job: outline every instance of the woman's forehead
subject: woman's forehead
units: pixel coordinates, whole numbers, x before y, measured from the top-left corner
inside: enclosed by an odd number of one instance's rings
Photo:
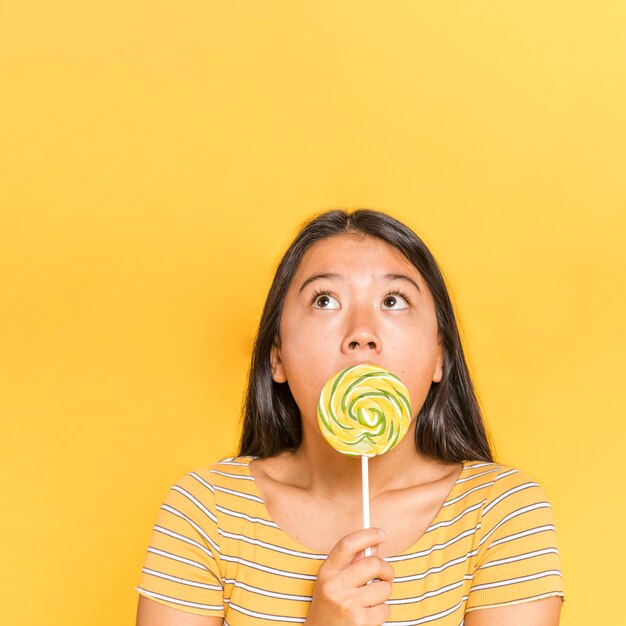
[[[307,280],[310,274],[329,274],[336,278],[345,274],[353,272],[365,273],[383,278],[391,274],[398,273],[411,275],[420,282],[424,280],[415,266],[397,248],[379,238],[348,233],[328,237],[313,244],[304,254],[294,275],[293,282],[297,284]]]

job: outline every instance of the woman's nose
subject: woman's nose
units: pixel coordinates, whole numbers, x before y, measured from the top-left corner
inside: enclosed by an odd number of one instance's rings
[[[344,353],[353,355],[360,352],[366,355],[371,355],[379,353],[381,348],[381,342],[377,332],[375,322],[372,315],[368,315],[364,313],[359,313],[351,316],[350,324],[343,341],[342,350]]]

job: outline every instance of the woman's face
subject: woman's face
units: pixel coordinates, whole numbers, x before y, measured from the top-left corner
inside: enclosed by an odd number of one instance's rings
[[[421,409],[432,382],[441,380],[443,363],[443,347],[439,340],[435,308],[431,293],[418,270],[394,247],[379,239],[348,234],[341,234],[324,239],[311,246],[304,255],[287,292],[280,321],[279,334],[270,356],[274,382],[287,382],[301,413],[304,429],[317,423],[317,405],[321,390],[330,377],[342,369],[355,364],[368,363],[384,367],[399,377],[410,391],[413,419]]]

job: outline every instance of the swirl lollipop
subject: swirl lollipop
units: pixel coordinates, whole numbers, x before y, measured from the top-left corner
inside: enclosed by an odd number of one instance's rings
[[[361,456],[362,462],[363,528],[370,527],[369,504],[368,457],[382,454],[392,449],[406,435],[411,419],[411,410],[408,390],[398,377],[381,367],[367,364],[359,364],[343,370],[333,376],[323,387],[317,409],[318,421],[322,434],[331,446],[341,453],[352,456]],[[366,548],[365,556],[371,555],[371,548]]]
[[[409,394],[407,389],[400,379],[390,372],[378,366],[362,364],[344,369],[332,377],[323,388],[318,405],[318,422],[323,435],[333,448],[344,454],[355,456],[373,456],[385,453],[394,447],[407,432],[411,417]]]

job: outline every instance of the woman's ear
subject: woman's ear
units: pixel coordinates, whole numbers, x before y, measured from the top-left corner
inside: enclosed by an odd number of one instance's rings
[[[281,354],[279,337],[275,336],[270,352],[270,363],[274,382],[279,383],[283,383],[287,381],[287,378],[284,369]]]
[[[438,337],[438,350],[437,359],[433,376],[433,382],[440,382],[442,378],[443,372],[444,358],[444,354],[443,343],[440,337]]]

